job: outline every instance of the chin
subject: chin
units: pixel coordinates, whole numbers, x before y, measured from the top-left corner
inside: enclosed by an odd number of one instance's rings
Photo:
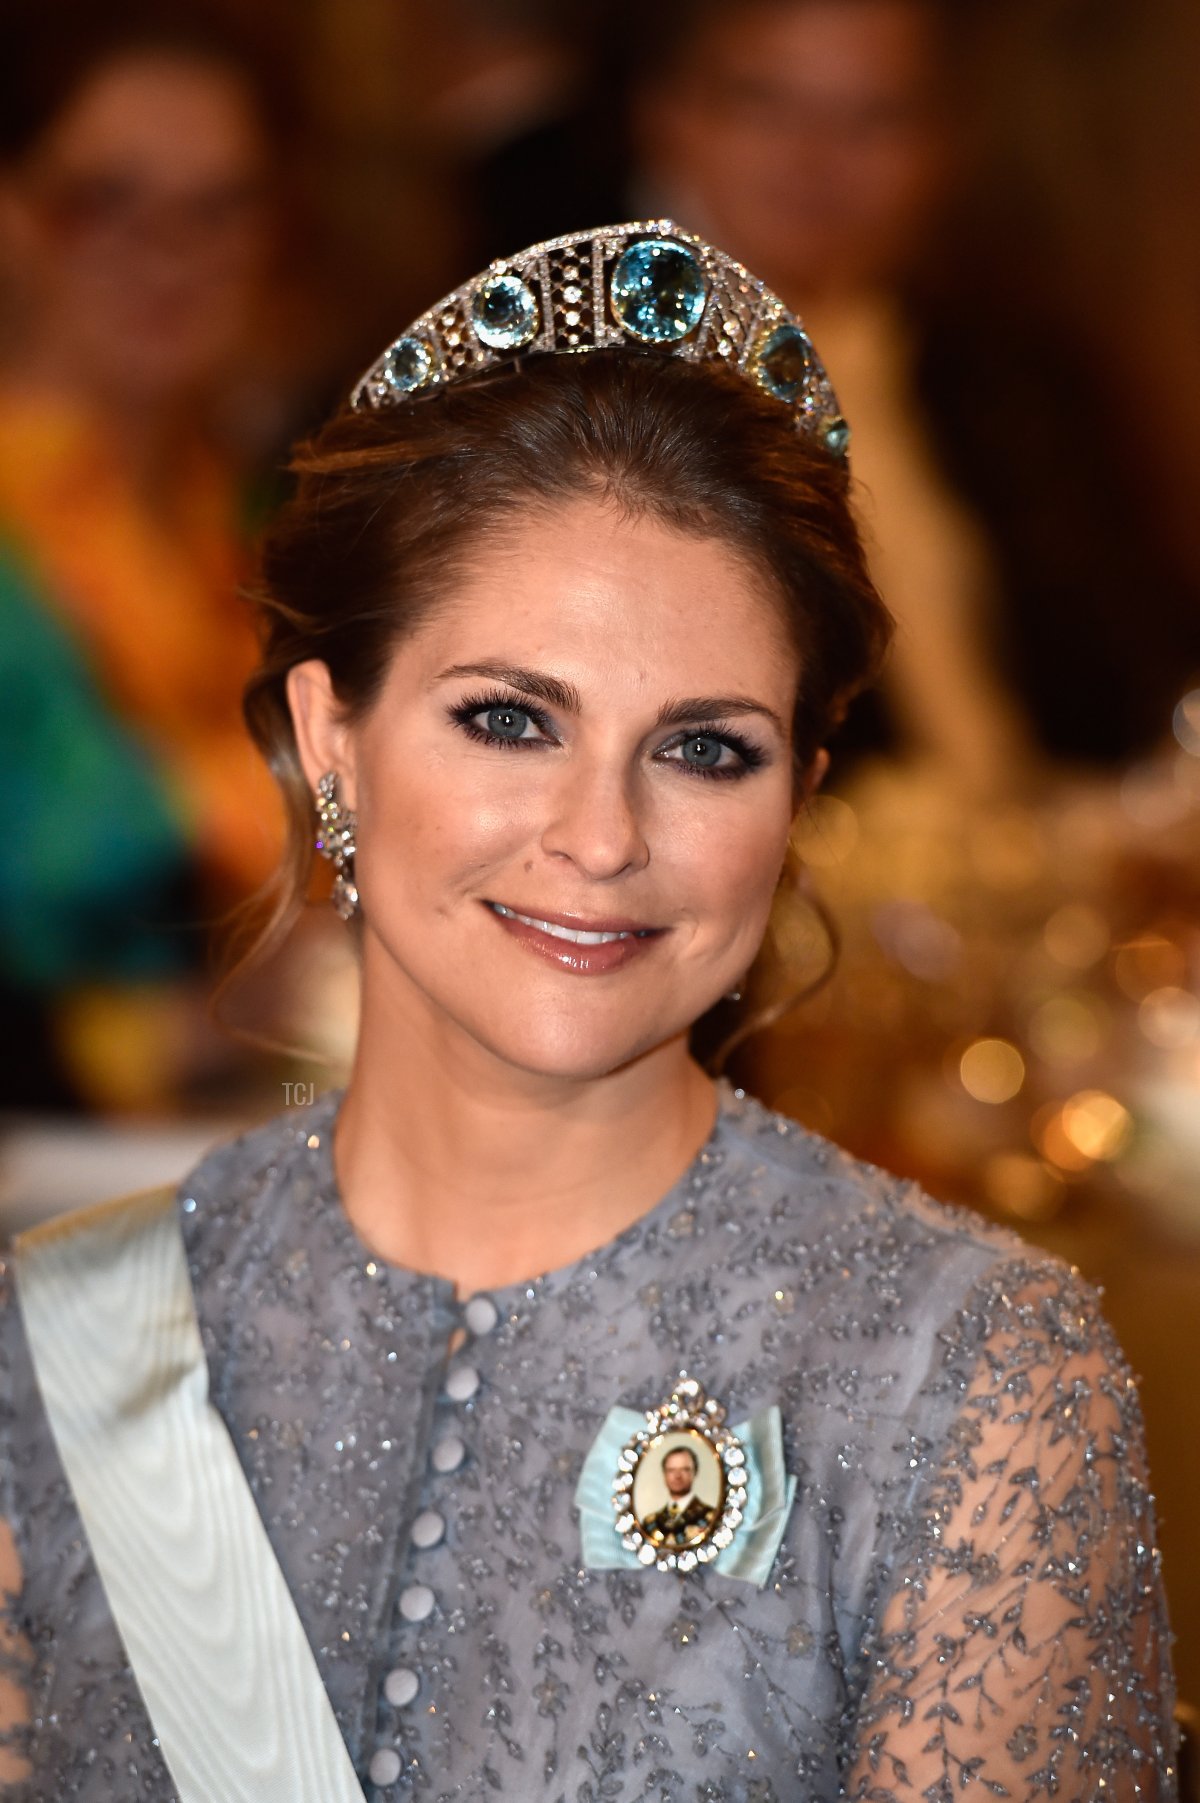
[[[580,1021],[564,1020],[517,1032],[476,1032],[475,1037],[496,1057],[512,1067],[539,1077],[582,1083],[597,1081],[631,1065],[687,1031],[691,1022],[669,1023],[665,1031],[661,1022],[652,1028],[648,1024],[639,1032],[632,1023],[623,1026],[611,1025],[588,1031]]]

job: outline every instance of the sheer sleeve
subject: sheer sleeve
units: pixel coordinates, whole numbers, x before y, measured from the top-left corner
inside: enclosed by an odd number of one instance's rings
[[[1169,1803],[1177,1797],[1169,1641],[1136,1389],[1090,1290],[1063,1267],[1021,1264],[990,1279],[941,1339],[939,1378],[960,1390],[961,1403],[899,1546],[876,1620],[864,1690],[848,1759],[846,1795],[876,1803],[948,1803],[964,1790],[1029,1803],[1036,1799]]]

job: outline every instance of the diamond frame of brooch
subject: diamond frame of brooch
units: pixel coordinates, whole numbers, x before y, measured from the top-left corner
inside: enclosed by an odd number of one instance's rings
[[[683,1371],[665,1403],[645,1413],[646,1426],[632,1434],[619,1455],[612,1496],[616,1530],[624,1547],[648,1568],[685,1573],[714,1560],[732,1541],[743,1521],[750,1492],[750,1481],[744,1444],[726,1423],[726,1410],[715,1398],[707,1397],[703,1385]],[[634,1481],[640,1461],[664,1435],[687,1431],[705,1440],[720,1463],[724,1482],[722,1505],[713,1523],[701,1539],[682,1550],[661,1551],[642,1532],[632,1508]]]
[[[761,378],[755,357],[773,330],[784,324],[804,330],[803,323],[766,284],[726,254],[667,218],[591,229],[544,241],[496,262],[432,306],[385,348],[355,385],[349,397],[351,408],[383,408],[406,404],[528,354],[579,354],[618,347],[695,362],[722,361],[791,414],[795,427],[840,461],[845,454],[846,429],[834,390],[815,350],[795,400],[780,398]],[[692,253],[705,281],[704,306],[696,324],[683,338],[650,344],[637,338],[612,310],[611,277],[623,255],[644,240],[669,240]],[[527,341],[510,348],[489,346],[479,335],[474,311],[476,296],[498,277],[515,277],[529,289],[536,306],[537,326]],[[431,360],[429,372],[418,385],[404,390],[388,376],[388,355],[406,341],[417,343]]]

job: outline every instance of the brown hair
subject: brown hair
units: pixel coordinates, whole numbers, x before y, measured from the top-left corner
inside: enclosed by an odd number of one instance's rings
[[[890,637],[891,621],[873,586],[850,511],[847,469],[794,427],[790,413],[729,369],[625,349],[537,358],[382,409],[344,410],[294,455],[297,490],[266,537],[262,557],[263,658],[244,698],[247,723],[285,793],[290,842],[272,915],[254,951],[278,943],[299,913],[312,871],[312,798],[300,767],[286,693],[287,672],[305,658],[323,659],[348,719],[362,718],[382,685],[393,650],[453,589],[456,572],[504,518],[587,494],[608,499],[629,513],[649,513],[678,529],[721,538],[747,556],[779,598],[801,662],[794,739],[798,775],[805,773],[855,693],[876,674]]]

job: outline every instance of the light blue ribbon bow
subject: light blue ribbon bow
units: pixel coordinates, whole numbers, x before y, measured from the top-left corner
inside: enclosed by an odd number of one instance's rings
[[[768,1580],[792,1506],[798,1481],[785,1470],[781,1415],[773,1405],[731,1429],[744,1446],[749,1481],[746,1512],[731,1541],[709,1564],[708,1569],[761,1588]],[[583,1563],[593,1570],[645,1569],[635,1554],[623,1545],[612,1500],[620,1455],[633,1434],[645,1426],[645,1414],[623,1407],[611,1408],[585,1460],[574,1498],[580,1511]]]

